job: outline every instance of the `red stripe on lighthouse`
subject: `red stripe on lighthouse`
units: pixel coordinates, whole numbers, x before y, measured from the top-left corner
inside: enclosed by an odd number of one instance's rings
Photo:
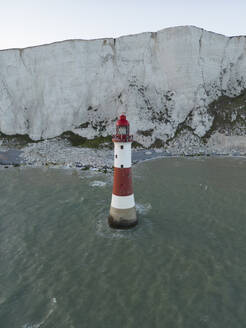
[[[113,190],[113,194],[117,196],[128,196],[132,194],[133,194],[132,181],[132,177],[131,168],[118,168],[114,167],[114,179]]]

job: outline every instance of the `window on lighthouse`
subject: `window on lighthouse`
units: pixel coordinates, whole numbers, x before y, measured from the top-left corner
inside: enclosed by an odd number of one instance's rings
[[[125,146],[121,145],[121,149],[125,148],[123,147]]]
[[[123,135],[125,135],[127,131],[127,130],[126,126],[120,126],[118,130],[118,134]]]

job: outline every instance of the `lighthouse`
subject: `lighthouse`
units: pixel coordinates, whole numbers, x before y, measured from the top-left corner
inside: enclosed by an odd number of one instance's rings
[[[125,115],[121,115],[119,119],[116,124],[116,133],[113,137],[114,147],[114,173],[113,190],[110,210],[109,219],[108,217],[109,225],[113,228],[124,229],[132,227],[136,225],[138,221],[137,220],[134,196],[133,191],[132,182],[131,159],[131,145],[134,137],[130,133],[130,126],[127,120]]]

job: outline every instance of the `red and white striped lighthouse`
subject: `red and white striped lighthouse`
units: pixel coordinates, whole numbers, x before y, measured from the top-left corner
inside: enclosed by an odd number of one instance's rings
[[[126,115],[121,115],[119,119],[116,124],[116,135],[113,136],[114,148],[114,177],[112,198],[110,210],[109,221],[109,225],[113,228],[129,228],[135,226],[137,222],[136,210],[132,184],[131,159],[131,144],[133,140],[133,136],[129,134],[130,132],[130,127],[129,123],[126,119]]]

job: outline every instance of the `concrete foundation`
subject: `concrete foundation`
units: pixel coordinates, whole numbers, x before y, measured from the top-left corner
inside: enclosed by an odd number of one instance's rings
[[[127,229],[133,227],[138,223],[135,206],[131,208],[127,209],[121,209],[115,208],[111,206],[110,208],[110,212],[108,220],[109,224],[111,228],[120,229]]]

